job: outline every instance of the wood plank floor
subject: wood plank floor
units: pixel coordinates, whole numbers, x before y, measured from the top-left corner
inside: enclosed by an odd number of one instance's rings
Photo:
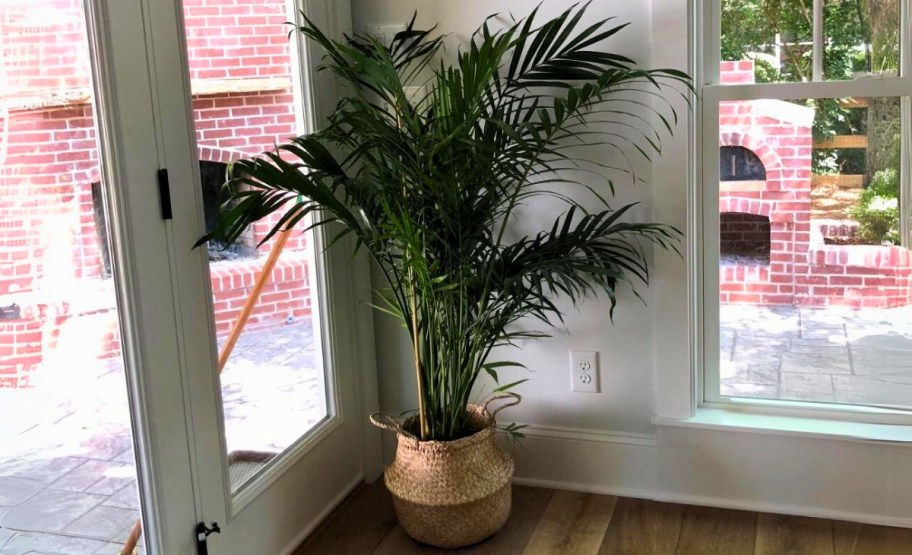
[[[397,523],[388,492],[379,481],[372,485],[364,485],[351,495],[293,555],[405,555],[438,553],[484,555],[506,554],[527,555],[905,555],[912,555],[912,530],[858,524],[840,521],[691,506],[636,499],[514,486],[513,511],[505,528],[482,544],[459,550],[441,550],[419,544],[410,539]]]

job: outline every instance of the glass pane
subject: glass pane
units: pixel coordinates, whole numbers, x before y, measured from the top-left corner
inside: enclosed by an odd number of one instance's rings
[[[870,75],[897,76],[900,65],[899,55],[900,49],[899,31],[900,23],[900,2],[896,0],[826,0],[824,7],[824,76],[826,80],[851,80]]]
[[[239,243],[226,249],[224,245],[209,244],[211,282],[219,347],[223,354],[233,329],[242,331],[220,375],[232,492],[237,490],[328,415],[318,313],[319,306],[312,235],[293,232],[279,252],[275,268],[267,274],[261,296],[252,299],[251,294],[277,244],[277,239],[256,248],[271,227],[271,222],[260,222],[252,227]],[[212,230],[218,214],[217,190],[225,180],[227,164],[241,157],[255,155],[302,132],[304,102],[293,86],[298,71],[287,24],[293,8],[289,0],[183,0],[196,129],[207,229]],[[250,318],[239,328],[239,317],[250,307]]]
[[[725,396],[912,408],[912,254],[899,243],[900,121],[898,98],[860,98],[835,101],[765,100],[720,103],[720,341],[721,394]]]
[[[0,4],[0,553],[118,553],[141,516],[114,282],[103,186],[100,175],[98,141],[83,2],[79,0],[6,0]]]
[[[742,0],[721,0],[721,58],[724,68],[740,70],[738,74],[730,73],[727,77],[738,81],[727,80],[724,75],[721,83],[756,82],[789,82],[808,81],[812,79],[813,25],[813,0],[767,0],[746,2]],[[738,63],[749,61],[753,64]]]

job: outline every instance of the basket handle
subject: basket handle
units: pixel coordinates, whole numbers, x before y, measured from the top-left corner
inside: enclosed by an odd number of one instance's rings
[[[483,402],[482,407],[484,410],[490,413],[492,419],[494,419],[499,412],[506,408],[520,404],[522,398],[519,394],[510,392],[501,393],[492,395]],[[505,399],[512,399],[512,401],[504,404],[490,412],[488,406],[493,402]]]
[[[419,439],[413,434],[407,431],[398,420],[386,414],[380,413],[374,413],[370,415],[370,420],[372,424],[381,429],[391,431],[404,436],[415,441]]]

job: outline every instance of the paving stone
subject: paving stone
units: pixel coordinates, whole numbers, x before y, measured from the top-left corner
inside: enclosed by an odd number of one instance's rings
[[[844,324],[846,319],[851,317],[858,312],[850,308],[831,307],[825,308],[803,308],[799,309],[799,315],[802,325],[808,324],[811,325],[827,325],[836,326]]]
[[[15,506],[25,501],[43,489],[45,485],[42,482],[25,478],[6,476],[0,476],[0,506],[5,507],[10,507]]]
[[[92,460],[87,460],[81,465],[75,468],[48,486],[51,489],[80,492],[84,491],[96,483],[101,477],[103,473],[109,466],[108,462]]]
[[[120,454],[126,449],[132,447],[132,434],[129,428],[124,427],[117,430],[109,430],[103,433],[95,434],[81,444],[86,449],[85,457],[105,461],[110,461]]]
[[[19,531],[0,551],[0,555],[90,555],[99,553],[99,549],[105,546],[105,542],[86,538],[81,538],[52,534],[23,533]],[[115,555],[116,550],[110,554]]]
[[[720,379],[723,383],[728,382],[744,383],[749,381],[749,369],[750,365],[746,363],[737,363],[726,360],[720,360]]]
[[[870,371],[861,373],[912,373],[912,343],[908,349],[894,346],[883,346],[871,347],[852,344],[850,348],[855,366],[863,368],[869,368]],[[877,370],[879,367],[882,371]]]
[[[773,385],[767,385],[747,383],[725,383],[721,385],[721,393],[726,396],[752,398],[773,399],[778,398],[778,387]]]
[[[86,493],[102,495],[112,495],[127,486],[136,483],[137,470],[133,464],[117,464],[108,469],[103,475],[100,480],[87,489]]]
[[[132,446],[123,451],[111,461],[130,464],[135,464],[135,459]]]
[[[813,326],[802,326],[800,334],[800,339],[826,339],[832,341],[834,341],[846,338],[846,331],[844,326],[811,325]]]
[[[779,381],[780,365],[776,364],[752,364],[749,368],[749,383],[767,385],[778,385]]]
[[[0,476],[21,477],[49,484],[58,479],[83,463],[86,459],[71,457],[52,457],[48,458],[21,458],[0,462]]]
[[[37,482],[34,495],[15,508],[0,506],[0,524],[8,518],[30,530],[47,531],[21,533],[16,542],[16,555],[29,551],[33,553],[56,553],[60,550],[36,549],[44,536],[65,527],[105,541],[89,540],[92,544],[63,546],[61,553],[116,553],[117,541],[109,542],[111,530],[119,524],[116,517],[129,514],[131,520],[115,534],[125,535],[139,512],[129,414],[122,363],[119,359],[92,369],[92,386],[72,396],[72,389],[49,392],[57,396],[42,404],[42,418],[26,423],[28,431],[0,456],[0,476]],[[222,376],[229,445],[234,449],[257,449],[280,452],[292,444],[326,415],[323,368],[316,364],[313,331],[308,323],[245,333]],[[0,487],[0,495],[23,497],[22,490]],[[50,542],[65,536],[52,536]]]
[[[733,362],[750,364],[755,363],[762,363],[766,364],[779,363],[781,360],[782,353],[788,350],[789,344],[788,339],[741,338],[739,334],[736,340],[734,354],[732,358]]]
[[[101,495],[112,495],[133,481],[136,475],[136,471],[133,465],[129,465],[107,461],[89,460],[82,465],[56,481],[48,487],[54,489],[84,492]]]
[[[907,408],[912,407],[912,384],[903,384],[886,381],[880,378],[860,376],[833,376],[836,401],[841,403],[862,404],[885,405]]]
[[[102,503],[106,506],[135,510],[139,510],[140,509],[138,488],[135,483],[133,483],[125,487],[109,498]]]
[[[132,525],[140,516],[139,510],[134,510],[102,505],[94,508],[84,515],[64,528],[64,533],[108,541],[115,540],[123,530]]]
[[[82,493],[51,490],[46,489],[10,510],[3,520],[3,526],[18,530],[45,532],[59,532],[106,499],[102,496],[91,495]]]
[[[110,542],[112,543],[107,543],[95,553],[99,555],[116,555],[120,553],[120,549],[124,546],[122,542]],[[146,553],[143,546],[138,546],[136,551],[137,555],[143,555]]]
[[[793,353],[799,353],[816,354],[836,356],[848,356],[848,342],[846,338],[823,338],[819,339],[792,339],[789,351]]]
[[[806,401],[834,402],[834,392],[832,376],[824,374],[787,373],[783,372],[780,376],[780,398],[789,400]]]
[[[783,353],[781,371],[787,373],[830,374],[851,374],[851,369],[848,356],[848,352],[835,356],[825,353]]]
[[[912,343],[909,333],[912,333],[912,327],[906,333],[902,333],[902,328],[892,323],[888,324],[874,324],[867,326],[858,326],[850,324],[846,326],[846,334],[851,342],[857,345],[871,347],[890,346],[908,344]]]

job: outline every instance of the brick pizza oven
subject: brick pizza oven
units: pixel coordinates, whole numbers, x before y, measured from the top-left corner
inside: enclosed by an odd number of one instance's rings
[[[909,250],[898,246],[862,245],[828,245],[823,238],[830,222],[812,222],[811,217],[812,160],[814,109],[779,100],[721,102],[720,107],[720,301],[774,305],[877,307],[884,308],[912,304],[910,288],[912,261]],[[721,82],[730,84],[754,82],[753,61],[722,62]]]

